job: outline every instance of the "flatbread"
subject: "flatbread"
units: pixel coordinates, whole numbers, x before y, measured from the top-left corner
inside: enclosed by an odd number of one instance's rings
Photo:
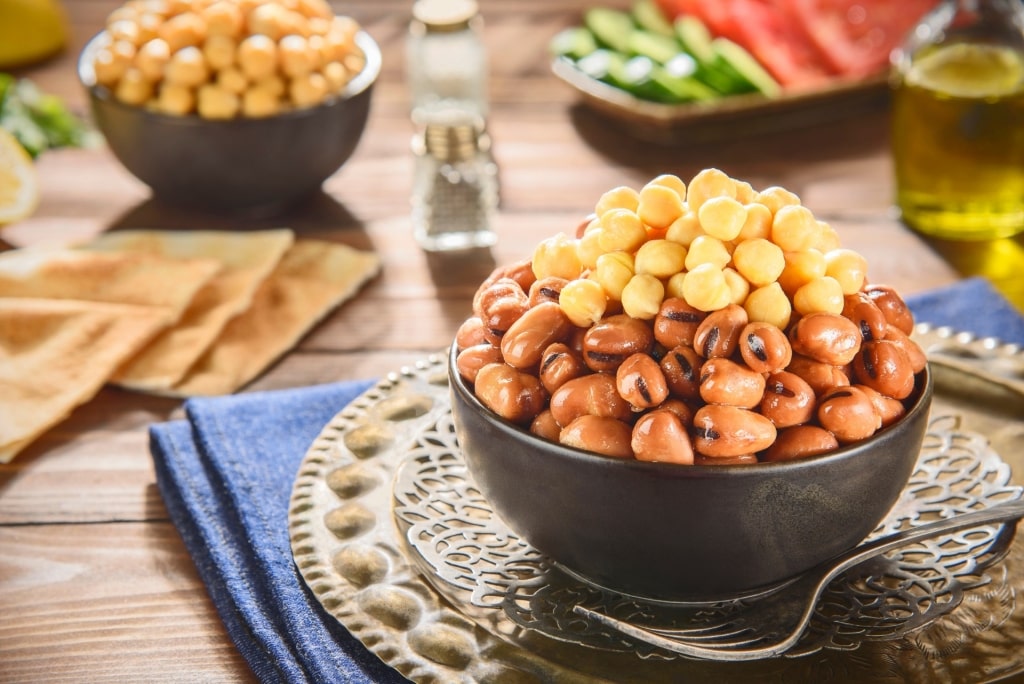
[[[147,254],[90,252],[67,248],[26,248],[0,253],[0,297],[25,297],[51,299],[71,299],[167,308],[175,321],[183,314],[199,290],[221,270],[220,262],[210,259],[175,259]]]
[[[51,427],[67,417],[75,407],[84,403],[95,395],[118,366],[142,348],[157,334],[171,323],[171,316],[166,308],[136,306],[65,299],[15,298],[0,298],[0,399],[0,463],[10,462],[16,454]]]
[[[110,382],[132,389],[155,392],[173,387],[216,339],[228,321],[249,308],[257,290],[294,242],[294,233],[287,229],[248,232],[228,231],[190,231],[140,230],[108,232],[82,248],[90,250],[152,254],[181,259],[212,258],[221,262],[223,268],[200,289],[178,322],[115,373]]]
[[[364,252],[337,243],[301,239],[295,243],[257,293],[249,310],[230,321],[218,339],[190,370],[183,380],[166,393],[175,396],[216,395],[232,393],[254,379],[297,342],[324,316],[351,296],[381,269],[379,257],[371,252]]]

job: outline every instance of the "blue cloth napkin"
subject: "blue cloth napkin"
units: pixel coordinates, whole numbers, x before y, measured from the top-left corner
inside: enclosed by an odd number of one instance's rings
[[[916,321],[937,326],[948,326],[958,331],[969,332],[981,337],[994,337],[1005,343],[1012,343],[1024,346],[1024,316],[984,278],[976,277],[961,281],[949,286],[906,297],[907,304],[914,313]]]
[[[176,524],[231,638],[261,681],[274,683],[399,682],[407,681],[372,654],[323,609],[306,586],[292,560],[288,528],[288,507],[294,477],[307,449],[334,415],[372,384],[364,381],[328,384],[308,388],[189,400],[185,405],[187,419],[151,426],[150,438],[158,485],[172,520]],[[1024,318],[984,280],[975,279],[907,299],[918,320],[1024,345]]]

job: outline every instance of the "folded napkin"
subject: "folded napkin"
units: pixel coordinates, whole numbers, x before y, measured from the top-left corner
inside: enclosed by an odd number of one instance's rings
[[[185,405],[187,419],[151,426],[151,446],[159,487],[170,513],[235,644],[262,682],[405,682],[397,672],[382,663],[318,604],[293,563],[288,530],[288,507],[295,474],[309,446],[337,412],[371,385],[368,381],[330,384],[308,388],[188,400]],[[947,288],[907,299],[919,320],[1024,344],[1024,318],[984,281],[968,280]]]

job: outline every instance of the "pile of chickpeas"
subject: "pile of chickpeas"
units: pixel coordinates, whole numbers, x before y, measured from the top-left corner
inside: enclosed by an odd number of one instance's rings
[[[656,177],[639,190],[620,186],[605,193],[574,235],[560,234],[540,242],[530,259],[495,270],[475,293],[472,316],[461,325],[456,338],[458,372],[486,408],[546,439],[608,456],[685,464],[743,464],[808,457],[863,440],[903,417],[927,358],[912,339],[913,315],[892,287],[868,283],[864,256],[841,246],[835,229],[814,217],[795,194],[777,186],[759,190],[714,168],[701,171],[688,184],[672,174]]]
[[[206,119],[256,118],[273,116],[294,109],[312,107],[341,92],[365,66],[365,56],[354,41],[360,27],[352,18],[335,16],[326,0],[131,0],[108,15],[102,46],[94,56],[93,65],[97,83],[109,89],[122,102],[172,115],[198,115]]]

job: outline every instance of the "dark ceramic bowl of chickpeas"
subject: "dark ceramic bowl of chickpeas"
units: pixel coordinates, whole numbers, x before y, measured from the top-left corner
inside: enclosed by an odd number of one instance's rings
[[[652,281],[642,276],[663,267],[679,250],[672,246],[654,258],[642,252],[649,243],[678,237],[678,223],[696,206],[725,193],[743,205],[761,204],[786,227],[793,215],[767,194],[727,185],[719,172],[711,182],[699,173],[687,188],[677,179],[655,179],[691,201],[664,211],[664,188],[598,201],[597,216],[615,215],[603,222],[591,215],[572,236],[560,235],[540,243],[530,259],[497,269],[475,292],[472,315],[463,323],[450,350],[449,374],[453,424],[469,472],[495,511],[514,532],[565,570],[603,588],[629,595],[669,601],[712,601],[760,594],[861,543],[891,511],[916,466],[928,422],[933,386],[925,355],[911,338],[914,316],[894,288],[867,282],[859,260],[844,251],[815,219],[798,245],[788,230],[746,233],[721,228],[723,202],[714,202],[681,251],[702,254],[697,235],[733,246],[731,260],[707,267],[706,257],[670,265]],[[739,275],[785,295],[765,309],[763,299],[720,294],[708,272],[733,267]],[[783,244],[792,267],[746,263],[739,245],[756,239]],[[647,226],[647,236],[624,249],[616,234],[624,214],[606,203],[623,204]],[[589,231],[606,230],[603,249],[613,258],[586,256]],[[701,287],[687,288],[668,273],[696,273]],[[631,269],[615,291],[607,267],[620,274],[624,263]],[[824,259],[837,267],[805,268],[807,260]],[[732,223],[761,211],[747,208]],[[757,242],[751,249],[775,253]]]
[[[114,155],[130,173],[150,187],[155,198],[167,204],[218,212],[273,213],[314,194],[354,153],[368,120],[373,89],[382,66],[378,44],[350,18],[333,16],[327,3],[314,0],[298,3],[308,16],[269,1],[244,14],[247,3],[219,0],[196,10],[196,2],[168,16],[145,14],[143,3],[129,3],[110,14],[105,30],[90,40],[79,57],[78,74],[88,93],[92,118]]]

